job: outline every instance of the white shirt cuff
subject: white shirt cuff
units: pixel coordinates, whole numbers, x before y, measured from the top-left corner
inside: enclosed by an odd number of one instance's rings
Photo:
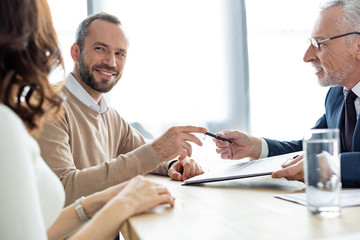
[[[267,142],[262,138],[260,138],[261,140],[261,153],[259,159],[263,158],[268,157],[268,155],[269,151]]]

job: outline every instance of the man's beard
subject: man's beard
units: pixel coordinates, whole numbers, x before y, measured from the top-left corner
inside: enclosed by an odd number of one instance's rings
[[[332,86],[339,86],[347,79],[351,72],[353,72],[354,68],[354,65],[349,65],[349,67],[344,71],[342,71],[336,74],[330,74],[326,72],[324,77],[318,80],[320,85],[321,86],[325,87]]]
[[[102,93],[106,93],[110,91],[117,83],[120,80],[121,76],[120,74],[117,79],[111,84],[109,86],[108,81],[109,80],[101,79],[101,81],[97,83],[92,73],[90,68],[85,62],[81,54],[79,54],[78,61],[79,59],[78,66],[78,72],[83,82],[89,86],[89,87],[98,92]],[[118,73],[118,72],[115,68],[111,67],[108,66],[104,64],[99,64],[101,65],[96,65],[92,68],[97,68],[109,70]]]

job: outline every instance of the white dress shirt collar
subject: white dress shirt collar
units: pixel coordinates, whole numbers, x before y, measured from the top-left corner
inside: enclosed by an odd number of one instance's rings
[[[108,109],[108,106],[106,101],[103,95],[101,97],[99,103],[96,103],[96,102],[81,85],[74,77],[71,73],[69,73],[66,78],[65,84],[66,88],[84,104],[93,110],[98,112],[102,114],[106,113]]]
[[[359,97],[360,97],[360,80],[351,90]]]

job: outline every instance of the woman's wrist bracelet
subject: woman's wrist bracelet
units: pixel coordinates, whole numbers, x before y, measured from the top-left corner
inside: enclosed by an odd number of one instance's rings
[[[85,223],[90,220],[90,219],[86,213],[82,205],[81,200],[85,198],[83,195],[82,197],[78,198],[75,202],[75,210],[80,220]]]

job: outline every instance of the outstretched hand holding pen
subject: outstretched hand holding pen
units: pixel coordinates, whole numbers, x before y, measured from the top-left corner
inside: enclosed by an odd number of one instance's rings
[[[247,157],[249,157],[254,160],[259,158],[261,154],[262,146],[261,139],[249,135],[245,133],[239,131],[229,130],[225,130],[217,134],[214,140],[217,147],[216,151],[220,154],[222,159],[241,159]],[[281,169],[273,173],[272,176],[274,178],[285,178],[288,180],[293,180],[304,181],[303,159],[303,155],[295,156],[295,157],[289,161],[283,164]]]
[[[217,133],[214,138],[215,143],[217,147],[216,152],[220,154],[222,159],[241,159],[246,157],[250,157],[252,159],[259,159],[261,152],[261,142],[260,138],[253,137],[244,133],[239,131],[229,130],[224,130],[224,131]],[[210,134],[205,133],[208,135]]]
[[[233,143],[231,141],[225,138],[221,137],[209,132],[206,132],[205,134],[212,137],[222,141],[226,141],[230,143]]]

